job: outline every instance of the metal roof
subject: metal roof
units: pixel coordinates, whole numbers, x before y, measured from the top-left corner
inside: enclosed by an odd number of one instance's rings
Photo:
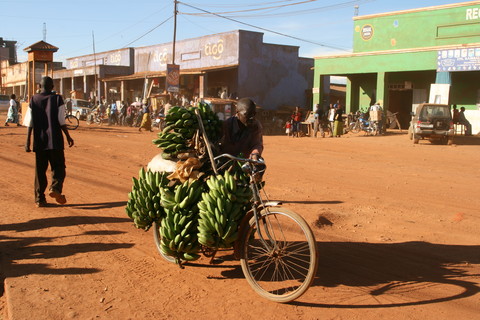
[[[28,52],[35,51],[51,51],[55,52],[58,51],[58,47],[52,45],[43,41],[39,41],[35,43],[24,49],[24,51]]]

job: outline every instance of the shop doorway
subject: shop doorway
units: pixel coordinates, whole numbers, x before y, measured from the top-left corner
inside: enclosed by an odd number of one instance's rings
[[[389,101],[388,110],[393,113],[398,112],[397,117],[401,125],[402,129],[408,128],[411,118],[410,113],[412,108],[413,96],[413,90],[409,89],[407,90],[389,90]]]

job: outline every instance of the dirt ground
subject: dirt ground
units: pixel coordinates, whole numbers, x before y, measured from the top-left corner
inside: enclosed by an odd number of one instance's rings
[[[414,146],[404,133],[394,132],[378,137],[348,134],[340,138],[289,138],[282,136],[265,136],[265,156],[268,166],[265,189],[272,200],[282,200],[286,207],[303,215],[314,231],[319,249],[319,269],[312,287],[294,303],[278,304],[262,299],[249,287],[238,262],[227,252],[222,254],[223,262],[210,266],[206,257],[182,270],[162,259],[154,245],[152,232],[135,229],[124,210],[131,181],[158,151],[151,142],[157,132],[139,132],[134,128],[88,126],[82,121],[80,128],[72,133],[76,145],[66,151],[67,177],[64,189],[68,202],[65,206],[35,208],[33,199],[34,155],[24,153],[25,127],[0,127],[0,203],[2,208],[0,218],[1,277],[4,282],[0,304],[0,319],[271,319],[480,319],[480,198],[478,194],[480,183],[480,137],[458,137],[454,146],[436,145],[423,141]]]

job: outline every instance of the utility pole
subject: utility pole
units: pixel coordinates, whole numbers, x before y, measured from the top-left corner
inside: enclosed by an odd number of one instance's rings
[[[176,34],[177,16],[177,9],[178,1],[176,0],[174,0],[174,23],[173,40],[172,58],[172,64],[175,64],[175,52],[176,38]]]
[[[94,65],[94,93],[95,91],[94,103],[96,103],[98,98],[97,85],[97,71],[96,58],[95,43],[94,36],[94,32],[92,29],[92,37],[93,47]]]
[[[174,0],[174,28],[173,35],[172,56],[172,60],[171,64],[167,64],[166,81],[165,87],[167,91],[171,93],[174,92],[179,93],[179,86],[180,74],[179,65],[175,65],[176,37],[176,32],[177,16],[178,10],[177,12],[178,1]]]

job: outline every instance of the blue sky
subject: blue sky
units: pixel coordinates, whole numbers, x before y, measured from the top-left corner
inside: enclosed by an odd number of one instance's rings
[[[341,0],[334,1],[330,0],[237,0],[233,1],[207,0],[185,0],[178,4],[177,29],[176,38],[180,40],[239,29],[264,32],[264,42],[298,46],[302,57],[312,57],[337,52],[339,48],[346,51],[352,48],[353,26],[353,18],[355,11],[355,5],[358,5],[358,15],[363,15],[449,4],[464,1],[432,0],[359,0],[355,1]],[[43,2],[36,0],[0,1],[0,37],[18,42],[18,61],[26,61],[26,55],[23,49],[32,44],[43,39],[45,25],[47,42],[58,47],[59,51],[55,55],[55,61],[63,61],[67,58],[93,53],[93,42],[97,53],[127,47],[138,47],[171,42],[173,38],[173,16],[174,0],[127,0],[105,1],[99,0],[67,1],[69,0]],[[218,15],[198,15],[212,12]],[[271,30],[278,33],[272,33],[266,30]]]

